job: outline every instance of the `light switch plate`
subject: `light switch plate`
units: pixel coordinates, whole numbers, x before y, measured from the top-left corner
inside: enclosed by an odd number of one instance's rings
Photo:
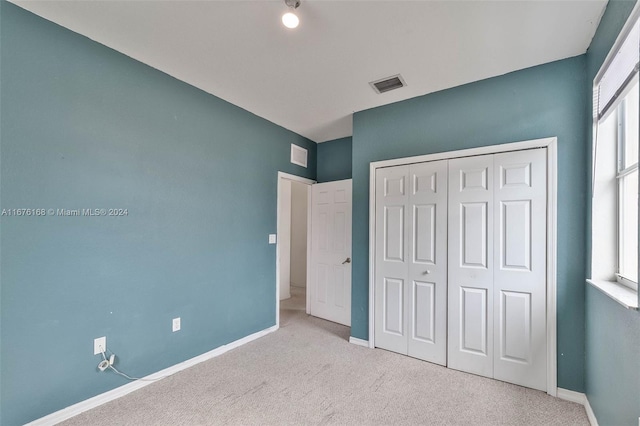
[[[269,244],[276,244],[277,240],[277,238],[276,234],[269,234]]]

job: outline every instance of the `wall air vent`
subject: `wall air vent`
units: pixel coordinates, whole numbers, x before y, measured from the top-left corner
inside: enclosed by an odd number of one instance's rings
[[[291,144],[291,163],[307,168],[307,150],[294,144]]]
[[[369,83],[376,93],[381,94],[393,90],[401,88],[407,86],[402,76],[399,74],[394,76],[388,77],[380,80],[374,81]]]

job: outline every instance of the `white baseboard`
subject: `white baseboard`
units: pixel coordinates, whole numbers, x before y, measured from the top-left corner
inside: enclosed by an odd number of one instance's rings
[[[584,393],[568,390],[569,389],[558,388],[557,393],[557,397],[564,400],[577,403],[581,405],[585,405],[586,397]]]
[[[588,400],[585,395],[585,404],[584,404],[587,415],[590,422],[591,426],[598,426],[598,422],[594,412],[593,411]]]
[[[369,348],[369,342],[366,340],[361,339],[350,336],[349,341],[350,343],[361,346]]]
[[[143,380],[137,380],[96,396],[80,402],[55,412],[26,424],[25,426],[43,426],[54,425],[71,418],[84,412],[121,397],[171,375],[200,363],[216,357],[277,330],[278,326],[276,325],[227,344],[205,353],[157,372],[143,378]]]
[[[573,402],[580,404],[584,406],[591,426],[598,426],[598,422],[587,398],[586,394],[569,390],[568,389],[558,388],[557,391],[557,397],[561,399]]]

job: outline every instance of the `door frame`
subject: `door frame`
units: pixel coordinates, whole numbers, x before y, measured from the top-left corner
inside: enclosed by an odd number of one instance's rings
[[[546,319],[547,355],[547,394],[557,397],[557,331],[556,327],[557,317],[557,207],[557,137],[539,139],[437,153],[403,158],[379,161],[370,163],[369,204],[369,348],[375,348],[375,256],[376,236],[375,230],[376,220],[376,170],[381,168],[440,160],[524,150],[539,148],[547,148],[547,242],[546,301],[547,315]]]
[[[276,224],[276,276],[275,285],[276,289],[275,322],[277,328],[279,328],[280,322],[280,265],[280,242],[279,238],[281,229],[280,228],[280,220],[281,214],[280,203],[282,194],[280,192],[280,186],[281,180],[287,180],[301,183],[310,186],[318,182],[314,180],[279,171],[278,170],[277,179],[277,196],[276,203],[277,207]],[[307,239],[310,235],[311,225],[310,221],[311,215],[310,207],[311,200],[310,195],[310,187],[307,193]],[[309,300],[307,294],[306,308],[306,312],[309,313]],[[307,243],[307,264],[308,264],[310,254]]]

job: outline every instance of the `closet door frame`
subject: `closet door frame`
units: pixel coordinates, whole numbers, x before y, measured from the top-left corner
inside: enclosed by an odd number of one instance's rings
[[[547,138],[460,150],[374,162],[370,163],[369,224],[369,336],[368,347],[375,348],[375,259],[376,237],[376,169],[385,167],[396,166],[432,161],[524,150],[538,148],[547,148],[547,245],[546,250],[547,262],[546,281],[547,279],[546,298],[547,378],[547,394],[557,397],[557,336],[556,321],[557,313],[556,309],[557,251],[557,137]]]

